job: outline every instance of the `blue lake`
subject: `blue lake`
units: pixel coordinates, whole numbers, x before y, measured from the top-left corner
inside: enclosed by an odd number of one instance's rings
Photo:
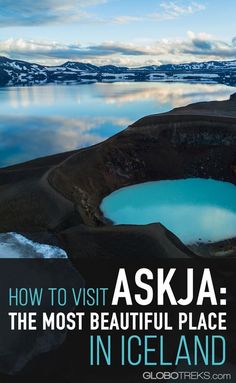
[[[236,236],[236,188],[233,184],[212,179],[188,178],[190,179],[160,181],[143,183],[123,188],[116,191],[104,198],[101,205],[101,209],[106,217],[110,219],[116,224],[146,224],[155,222],[159,222],[164,225],[176,235],[186,244],[191,244],[197,242],[214,242],[234,237]]]
[[[0,88],[0,167],[29,160],[38,157],[88,146],[100,142],[125,128],[136,120],[146,115],[168,111],[174,107],[182,106],[194,102],[227,99],[236,89],[218,84],[147,83],[114,83],[100,84],[90,84],[70,86],[56,85],[25,87]]]

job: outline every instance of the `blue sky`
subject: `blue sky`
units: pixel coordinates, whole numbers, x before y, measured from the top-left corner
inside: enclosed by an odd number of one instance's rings
[[[134,0],[31,0],[0,0],[0,55],[52,65],[60,64],[68,60],[91,62],[95,64],[114,64],[131,66],[172,62],[202,61],[209,60],[231,60],[236,58],[236,31],[234,30],[236,9],[236,0],[228,0],[224,2],[220,0],[148,0],[144,1]]]

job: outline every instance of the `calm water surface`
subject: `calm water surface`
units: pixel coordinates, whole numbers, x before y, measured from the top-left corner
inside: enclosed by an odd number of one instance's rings
[[[101,208],[105,216],[109,218],[116,224],[146,224],[156,222],[160,222],[179,237],[184,243],[189,244],[196,242],[214,242],[230,238],[236,236],[236,187],[230,183],[207,179],[193,178],[195,179],[169,180],[165,181],[149,182],[123,188],[114,192],[103,200]]]
[[[97,143],[122,130],[139,118],[149,114],[164,112],[178,106],[182,106],[193,102],[216,99],[220,100],[228,98],[236,89],[222,85],[158,83],[115,83],[113,84],[91,84],[72,86],[57,86],[53,85],[37,87],[0,88],[0,166],[6,166],[50,154],[66,151],[91,145]]]

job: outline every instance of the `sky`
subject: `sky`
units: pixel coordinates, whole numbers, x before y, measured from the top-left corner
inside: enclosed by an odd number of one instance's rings
[[[127,66],[158,65],[168,63],[176,63],[197,61],[224,60],[236,60],[236,32],[235,28],[236,0],[230,0],[168,0],[78,0],[0,0],[0,55],[15,59],[19,59],[49,65],[59,65],[66,61],[75,61],[88,62],[98,65],[110,64]]]

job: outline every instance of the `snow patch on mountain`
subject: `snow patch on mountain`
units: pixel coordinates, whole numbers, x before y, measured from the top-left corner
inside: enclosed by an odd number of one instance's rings
[[[136,68],[120,67],[112,65],[98,66],[89,63],[73,62],[69,61],[59,66],[45,66],[18,60],[12,60],[5,57],[0,57],[0,86],[14,86],[25,85],[27,86],[52,83],[59,84],[73,84],[97,82],[146,81],[165,81],[210,83],[214,82],[234,86],[236,85],[236,60],[230,61],[214,61],[198,63],[171,64],[146,66]]]

